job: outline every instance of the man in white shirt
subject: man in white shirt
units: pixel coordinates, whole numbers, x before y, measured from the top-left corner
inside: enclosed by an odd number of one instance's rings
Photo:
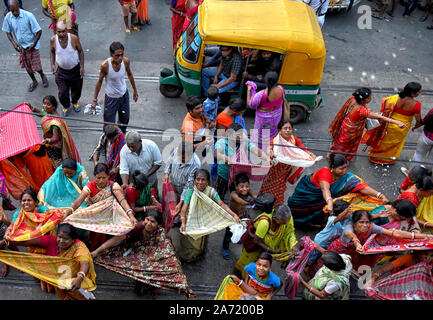
[[[147,139],[142,139],[139,133],[131,130],[127,133],[125,139],[127,144],[122,147],[120,154],[120,174],[122,181],[122,188],[126,189],[128,185],[130,176],[137,170],[147,175],[151,184],[158,190],[157,185],[158,185],[156,172],[163,163],[160,151],[156,143]]]
[[[312,7],[316,14],[320,26],[322,29],[325,20],[325,16],[329,5],[330,0],[294,0],[296,1],[303,2],[307,4]]]

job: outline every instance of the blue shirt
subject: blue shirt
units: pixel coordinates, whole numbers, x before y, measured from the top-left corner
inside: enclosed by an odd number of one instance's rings
[[[208,117],[210,121],[214,121],[216,120],[218,107],[219,97],[217,99],[213,100],[212,100],[208,98],[203,102],[204,110],[203,114]]]
[[[249,275],[252,278],[258,282],[263,284],[269,286],[276,288],[280,286],[280,279],[276,274],[271,271],[270,270],[268,278],[264,281],[258,279],[256,273],[256,263],[252,262],[247,265],[244,269]]]
[[[19,46],[25,49],[31,46],[35,41],[36,35],[41,29],[33,13],[20,9],[19,17],[15,17],[10,11],[5,17],[3,23],[2,30],[8,33],[12,33],[15,39]],[[39,49],[39,40],[34,49]]]
[[[314,243],[315,242],[321,246],[322,248],[327,249],[333,241],[334,240],[342,235],[345,227],[349,221],[349,219],[347,219],[342,223],[338,222],[334,224],[334,220],[336,219],[336,216],[330,216],[326,225],[324,229],[317,234],[316,235],[314,239]]]

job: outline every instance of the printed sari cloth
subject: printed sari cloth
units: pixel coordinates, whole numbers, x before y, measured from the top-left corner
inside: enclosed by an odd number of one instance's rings
[[[239,300],[239,297],[243,295],[244,293],[242,289],[234,282],[230,276],[231,275],[227,275],[224,279],[220,286],[214,299],[215,300]]]
[[[300,275],[304,270],[305,266],[308,261],[308,257],[311,252],[315,249],[314,244],[308,236],[303,236],[300,241],[300,249],[299,256],[295,258],[291,259],[286,269],[286,274],[287,276],[284,282],[284,287],[285,295],[290,299],[294,298],[298,290],[300,283]]]
[[[174,217],[176,213],[177,197],[176,191],[175,187],[173,183],[169,181],[170,182],[163,182],[162,199],[162,204],[163,224],[166,232],[169,232],[173,225],[174,221]]]
[[[185,275],[177,258],[175,249],[170,238],[163,228],[159,227],[149,238],[142,238],[132,242],[126,241],[115,247],[111,248],[95,259],[95,263],[107,269],[151,286],[164,289],[172,289],[177,290],[190,298],[196,295],[190,288]]]
[[[33,212],[27,212],[22,208],[17,218],[14,223],[9,226],[5,238],[11,241],[25,241],[38,238],[54,230],[54,229],[62,220],[65,214],[63,210],[59,208],[55,209],[49,210],[43,213]],[[33,247],[29,247],[28,250],[32,253],[39,253],[43,254],[47,251],[45,248]]]
[[[272,254],[273,260],[284,263],[290,260],[293,256],[292,251],[293,247],[297,244],[293,219],[292,217],[286,224],[278,226],[277,231],[272,231],[269,227],[269,220],[272,221],[272,214],[262,213],[255,218],[253,225],[256,230],[256,234],[260,224],[267,226],[267,231],[265,235],[262,239],[265,244],[272,249],[282,251],[278,254]],[[241,255],[234,267],[245,276],[245,266],[252,262],[256,261],[258,257],[263,251],[263,249],[259,248],[248,253],[243,246]],[[261,219],[265,214],[270,219]]]
[[[330,281],[334,281],[340,285],[341,289],[323,299],[328,300],[349,300],[350,288],[350,277],[353,266],[352,265],[350,256],[346,254],[340,254],[344,261],[346,265],[345,269],[340,271],[334,271],[325,266],[322,267],[308,283],[316,289],[322,291]],[[318,297],[305,288],[303,292],[303,298],[306,300],[323,300]]]
[[[351,153],[356,153],[358,149],[366,123],[366,119],[371,110],[363,106],[358,107],[351,115],[360,121],[353,122],[350,117],[349,114],[350,107],[356,103],[354,97],[350,97],[345,103],[329,127],[329,131],[333,138],[330,148],[330,150]],[[353,155],[344,155],[350,162],[355,156]]]
[[[38,199],[41,204],[49,208],[68,207],[77,199],[80,194],[82,189],[89,181],[85,168],[81,164],[77,163],[77,170],[72,178],[67,177],[63,172],[62,164],[57,168],[54,173],[42,186],[38,194]],[[81,207],[85,207],[87,203],[83,202]]]
[[[433,281],[431,268],[433,267],[425,262],[421,262],[411,267],[402,270],[394,274],[392,274],[376,282],[372,288],[366,288],[366,296],[375,300],[433,300]]]
[[[342,200],[349,203],[349,204],[353,205],[353,211],[362,210],[369,212],[375,211],[379,208],[383,208],[380,212],[386,208],[382,206],[384,204],[382,199],[376,198],[371,196],[358,193],[349,193],[349,194],[339,197],[333,199],[334,204],[336,200]],[[323,211],[328,213],[327,207],[325,204]]]
[[[178,41],[182,34],[183,30],[183,25],[185,18],[185,17],[173,12],[171,18],[172,28],[173,50],[175,49]],[[186,0],[172,0],[171,2],[172,6],[175,2],[174,9],[176,10],[185,14],[186,14],[186,7],[185,9]]]
[[[0,250],[0,262],[4,263],[41,280],[51,285],[66,291],[71,285],[80,269],[79,261],[85,261],[89,262],[90,268],[88,273],[81,284],[81,288],[88,291],[92,291],[96,289],[96,276],[92,259],[89,251],[83,242],[77,241],[68,249],[56,256],[51,256],[40,254]]]
[[[295,223],[305,224],[311,222],[312,219],[323,213],[323,208],[326,204],[321,189],[315,186],[311,181],[312,174],[303,176],[298,183],[292,196],[288,199],[287,203],[291,210]],[[332,198],[340,197],[352,193],[356,192],[368,186],[362,179],[348,171],[345,175],[330,185],[330,190]]]
[[[363,246],[365,254],[375,254],[389,252],[397,252],[413,250],[429,250],[433,249],[433,239],[422,240],[416,239],[412,240],[406,239],[399,239],[378,234],[372,234],[368,239]]]
[[[121,206],[115,196],[123,192],[121,188],[117,183],[114,183],[109,186],[105,187],[94,195],[86,199],[86,203],[92,204],[84,208],[78,208],[63,221],[72,225],[78,228],[104,234],[113,235],[122,235],[127,233],[132,230],[134,226],[125,211]],[[89,187],[93,183],[90,183],[83,188],[83,192],[86,192],[91,195],[92,191]]]
[[[76,148],[66,122],[62,119],[48,116],[44,116],[41,121],[44,139],[48,133],[52,131],[52,127],[54,126],[58,128],[60,132],[61,138],[61,159],[63,160],[67,158],[71,158],[75,160],[80,163],[81,163],[80,157],[77,149]],[[61,163],[60,159],[51,159],[54,167],[57,168]]]
[[[395,112],[395,107],[399,97],[397,94],[383,99],[381,112],[383,116],[387,116],[395,120],[403,122],[408,128],[400,128],[397,124],[387,122],[383,123],[378,127],[368,131],[364,134],[363,141],[366,145],[371,147],[369,154],[369,160],[374,163],[381,164],[393,164],[400,154],[402,150],[413,119],[414,115],[405,115]],[[389,159],[381,159],[383,158],[391,158]]]
[[[202,237],[222,230],[236,223],[236,220],[226,211],[214,201],[211,199],[215,198],[216,190],[208,186],[202,193],[194,186],[194,192],[191,199],[186,223],[186,228],[184,234],[189,236],[193,239],[196,240]]]
[[[109,169],[110,170],[119,166],[120,162],[120,152],[125,143],[125,136],[123,132],[119,129],[118,130],[118,135],[116,138],[114,143],[110,145],[110,149],[106,151],[106,156],[107,160],[106,163]]]

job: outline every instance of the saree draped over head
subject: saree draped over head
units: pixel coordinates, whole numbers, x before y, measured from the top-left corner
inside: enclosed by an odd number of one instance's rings
[[[360,106],[351,114],[349,114],[350,107],[356,104],[354,97],[350,97],[340,110],[329,127],[329,131],[333,138],[330,148],[330,150],[351,153],[356,153],[358,149],[366,123],[366,120],[371,111],[366,106]],[[350,162],[355,156],[353,155],[344,155]]]
[[[295,223],[307,224],[314,218],[320,214],[324,214],[323,209],[327,202],[323,198],[322,190],[316,186],[311,181],[312,174],[303,176],[298,183],[292,196],[288,199],[287,203],[291,210]],[[330,185],[330,190],[332,198],[340,197],[352,192],[356,192],[368,186],[362,179],[350,172],[347,172],[346,174],[331,184]]]
[[[284,282],[284,287],[285,295],[290,299],[294,298],[298,290],[300,283],[300,275],[304,270],[305,266],[308,261],[308,257],[310,253],[315,249],[314,244],[309,237],[305,236],[300,239],[300,248],[299,257],[291,259],[286,269],[286,274],[287,276]]]
[[[57,208],[57,209],[48,210],[43,213],[33,212],[27,212],[21,208],[17,218],[14,223],[10,225],[7,231],[7,240],[14,241],[25,241],[38,238],[54,230],[55,226],[62,220],[65,214],[62,209]],[[32,253],[45,253],[47,249],[36,247],[29,247],[28,250]]]
[[[382,107],[381,109],[382,115],[403,122],[408,128],[401,128],[397,125],[393,123],[383,122],[379,127],[365,132],[362,140],[366,145],[371,147],[369,154],[369,160],[374,163],[381,164],[393,164],[400,154],[402,150],[415,113],[409,112],[396,108],[396,104],[399,98],[399,94],[382,99]],[[390,159],[375,158],[377,157],[390,158]]]
[[[125,211],[121,206],[115,196],[115,195],[123,194],[122,188],[115,182],[99,191],[93,189],[94,183],[91,182],[84,187],[83,191],[90,195],[86,200],[89,206],[84,208],[78,208],[63,221],[72,225],[78,228],[104,234],[113,235],[122,235],[127,233],[132,230],[134,226]]]
[[[287,188],[287,182],[294,184],[297,179],[301,176],[304,167],[310,167],[323,158],[320,156],[315,159],[307,152],[302,149],[296,147],[305,147],[300,140],[292,136],[289,142],[279,134],[272,141],[275,158],[274,160],[277,164],[270,168],[268,173],[261,186],[259,193],[271,193],[275,198],[275,205],[284,203],[284,194]]]
[[[118,246],[111,248],[95,259],[95,263],[107,269],[151,286],[164,289],[172,289],[177,290],[189,297],[196,296],[187,283],[187,279],[176,256],[175,249],[170,238],[163,228],[159,227],[149,238],[134,239],[130,241],[126,240]],[[140,222],[136,228],[142,223]]]
[[[120,162],[120,152],[125,143],[125,136],[123,132],[119,129],[118,130],[118,135],[114,143],[108,145],[110,146],[109,150],[106,150],[106,164],[110,170],[119,166]]]
[[[285,262],[292,258],[292,249],[297,243],[293,219],[292,217],[286,224],[278,226],[276,231],[271,231],[268,221],[272,221],[272,214],[264,213],[258,215],[253,224],[256,231],[256,235],[263,230],[267,231],[262,239],[265,244],[272,249],[282,251],[278,254],[272,254],[273,259],[279,262]],[[244,275],[246,275],[244,269],[246,265],[257,260],[258,256],[263,252],[263,249],[259,248],[248,253],[243,247],[242,252],[240,257],[236,263],[235,268]],[[270,219],[260,219],[266,215]]]
[[[89,271],[81,284],[81,288],[88,291],[92,291],[96,289],[96,275],[94,269],[93,261],[87,248],[81,241],[76,241],[70,248],[56,256],[51,256],[40,254],[0,250],[0,262],[4,263],[19,270],[37,278],[57,288],[67,291],[70,287],[80,269],[79,261],[85,261],[89,262],[90,267]],[[70,291],[73,296],[80,292]]]
[[[424,262],[422,262],[411,267],[402,270],[394,274],[392,274],[376,282],[372,288],[367,288],[366,292],[366,296],[375,300],[433,300],[433,289],[432,266]]]
[[[340,271],[334,271],[325,266],[322,267],[308,283],[316,289],[322,291],[331,280],[338,283],[341,289],[323,299],[328,300],[349,300],[350,288],[350,277],[352,269],[351,257],[346,254],[340,254],[344,261],[346,265],[345,269]],[[307,300],[322,300],[305,288],[303,294],[303,298]]]
[[[66,123],[63,119],[48,116],[44,116],[41,121],[41,124],[44,138],[48,136],[52,131],[54,126],[59,129],[59,133],[61,137],[60,148],[58,155],[56,150],[56,158],[50,156],[51,152],[56,148],[49,147],[48,152],[54,168],[57,168],[65,158],[71,158],[81,163],[80,157]]]
[[[72,178],[67,177],[63,172],[62,164],[56,169],[54,173],[42,186],[38,194],[38,199],[42,205],[50,208],[61,207],[70,207],[80,194],[82,189],[89,181],[85,168],[81,164],[77,163],[77,170]],[[85,207],[87,203],[83,202],[81,207]]]

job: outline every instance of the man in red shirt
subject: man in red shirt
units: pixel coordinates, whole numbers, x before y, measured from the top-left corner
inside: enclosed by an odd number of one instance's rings
[[[137,14],[136,0],[119,0],[119,2],[121,6],[123,16],[126,28],[125,32],[129,35],[131,32],[131,30],[137,31],[141,30],[135,25]],[[129,26],[128,21],[129,13],[131,13],[131,26],[130,30]]]

